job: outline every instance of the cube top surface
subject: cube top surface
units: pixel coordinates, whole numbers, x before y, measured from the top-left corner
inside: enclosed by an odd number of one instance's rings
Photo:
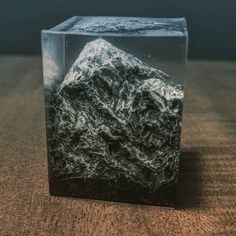
[[[72,34],[82,35],[103,36],[133,36],[150,37],[148,36],[157,37],[161,37],[170,36],[181,37],[187,36],[187,29],[186,22],[185,18],[154,18],[132,17],[109,17],[95,16],[97,17],[89,16],[75,16],[48,30],[43,30],[43,32],[51,33]]]

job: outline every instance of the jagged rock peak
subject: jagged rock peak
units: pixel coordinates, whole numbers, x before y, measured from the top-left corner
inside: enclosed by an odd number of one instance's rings
[[[70,69],[63,82],[61,86],[61,89],[67,84],[84,76],[88,77],[92,77],[94,73],[96,73],[104,69],[114,70],[118,71],[122,73],[126,71],[136,71],[136,74],[141,74],[144,76],[139,79],[147,79],[145,78],[155,77],[161,79],[169,79],[169,76],[160,70],[156,69],[150,67],[140,60],[134,56],[121,50],[114,46],[112,44],[101,38],[99,38],[86,44],[82,51]]]

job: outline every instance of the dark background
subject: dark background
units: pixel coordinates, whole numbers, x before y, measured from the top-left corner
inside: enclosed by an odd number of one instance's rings
[[[236,60],[236,0],[230,0],[161,0],[87,0],[85,1],[73,0],[0,0],[0,53],[7,54],[41,54],[40,35],[41,29],[47,29],[74,15],[106,15],[135,16],[160,17],[186,17],[189,31],[189,58],[200,59],[217,59]]]

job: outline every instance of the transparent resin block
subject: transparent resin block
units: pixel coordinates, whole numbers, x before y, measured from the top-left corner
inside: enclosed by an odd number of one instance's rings
[[[51,29],[42,31],[42,46],[46,115],[48,160],[50,193],[54,195],[156,205],[174,205],[176,186],[178,178],[180,151],[180,139],[184,92],[184,83],[187,46],[187,32],[185,18],[172,19],[117,17],[73,17]]]

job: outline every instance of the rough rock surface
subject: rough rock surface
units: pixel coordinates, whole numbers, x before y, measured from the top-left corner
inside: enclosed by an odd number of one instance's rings
[[[125,180],[129,183],[140,186],[150,192],[156,191],[161,185],[175,182],[178,173],[179,149],[183,95],[182,86],[174,83],[168,75],[159,70],[150,67],[135,57],[115,47],[103,39],[88,42],[68,73],[50,102],[49,111],[49,160],[50,174],[55,178],[74,179],[78,178],[111,180],[119,182],[119,178]]]

